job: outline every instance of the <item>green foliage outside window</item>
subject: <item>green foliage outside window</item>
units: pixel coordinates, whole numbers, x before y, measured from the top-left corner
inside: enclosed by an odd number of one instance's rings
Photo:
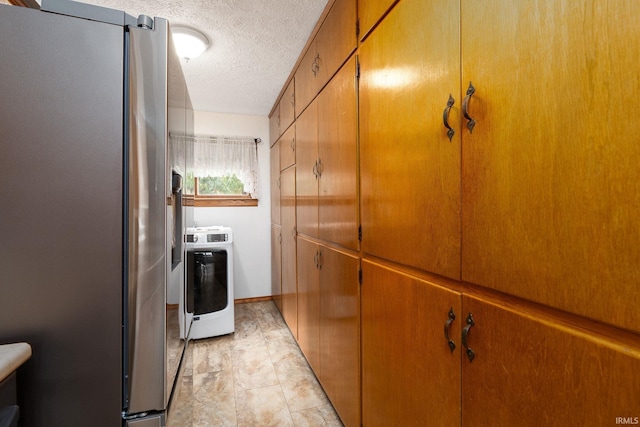
[[[239,195],[244,194],[244,184],[235,174],[231,175],[216,177],[198,177],[198,194],[203,195]]]

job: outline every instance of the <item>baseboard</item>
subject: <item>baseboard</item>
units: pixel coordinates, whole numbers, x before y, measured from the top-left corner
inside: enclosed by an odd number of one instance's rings
[[[235,299],[235,305],[239,304],[250,303],[259,302],[270,301],[272,300],[272,296],[262,296],[264,297],[245,298],[239,299]]]

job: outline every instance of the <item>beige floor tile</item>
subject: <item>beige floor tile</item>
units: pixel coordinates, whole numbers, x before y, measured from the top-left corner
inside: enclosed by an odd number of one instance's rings
[[[266,427],[283,427],[294,426],[289,410],[280,385],[276,385],[248,390],[240,390],[236,392],[236,397],[238,418],[238,427],[253,427],[257,426]]]
[[[234,391],[233,375],[229,369],[225,371],[213,372],[194,375],[193,382],[193,394],[194,398],[193,411],[193,427],[231,427],[236,425],[236,403]]]
[[[231,353],[232,357],[233,372],[236,389],[246,390],[279,384],[279,380],[270,358],[266,344],[259,346],[245,348],[233,349]]]
[[[322,406],[295,412],[292,412],[292,417],[296,427],[318,427],[322,426],[333,427],[343,427],[343,425],[336,413],[331,404],[327,404]]]

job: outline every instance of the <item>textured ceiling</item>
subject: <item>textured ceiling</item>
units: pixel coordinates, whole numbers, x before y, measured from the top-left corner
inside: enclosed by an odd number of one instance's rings
[[[328,0],[82,0],[82,2],[122,10],[136,17],[141,14],[168,19],[171,24],[191,27],[205,34],[211,43],[209,48],[202,56],[183,63],[183,68],[194,109],[201,111],[264,115],[268,114],[324,8]]]

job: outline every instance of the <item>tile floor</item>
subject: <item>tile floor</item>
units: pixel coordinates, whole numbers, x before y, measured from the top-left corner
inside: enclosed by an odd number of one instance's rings
[[[234,426],[242,427],[293,426],[343,426],[273,302],[267,301],[235,305],[236,330],[232,335],[191,341],[179,395],[171,415],[168,427],[211,427]]]

